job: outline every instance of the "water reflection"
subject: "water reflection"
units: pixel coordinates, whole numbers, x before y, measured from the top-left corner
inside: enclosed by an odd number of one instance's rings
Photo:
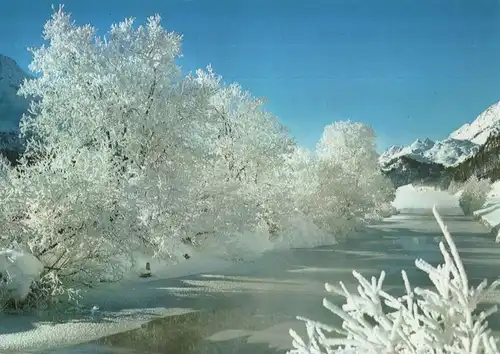
[[[244,328],[250,331],[256,328],[250,323],[242,320],[241,316],[248,315],[237,309],[233,309],[211,313],[203,311],[156,320],[137,330],[117,334],[95,342],[109,348],[126,348],[135,353],[180,353],[207,354],[230,353],[280,353],[276,349],[262,343],[247,344],[248,335],[244,335],[247,331],[241,331],[241,336],[229,340],[213,341],[206,339],[212,332],[222,330],[235,323],[239,318],[239,328]]]

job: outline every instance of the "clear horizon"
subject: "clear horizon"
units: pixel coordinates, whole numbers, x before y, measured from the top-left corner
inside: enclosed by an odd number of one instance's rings
[[[325,125],[337,120],[350,119],[370,124],[377,131],[379,152],[391,145],[406,145],[419,138],[442,139],[463,124],[473,120],[490,105],[500,100],[500,72],[497,68],[500,58],[500,4],[492,0],[477,1],[435,0],[424,2],[395,0],[364,2],[358,0],[262,1],[250,2],[223,0],[208,2],[199,0],[181,1],[119,2],[115,0],[105,2],[68,0],[62,3],[78,24],[91,24],[104,33],[111,25],[128,17],[136,17],[138,23],[143,23],[147,16],[159,13],[166,28],[184,35],[182,49],[185,56],[178,61],[186,72],[211,65],[228,82],[236,81],[255,96],[267,98],[267,106],[289,129],[300,145],[312,148],[319,139]],[[13,35],[0,38],[0,53],[14,58],[25,71],[32,57],[25,48],[42,45],[42,25],[50,18],[52,1],[42,0],[35,2],[24,0],[9,2],[0,0],[5,13],[0,22],[0,31]]]

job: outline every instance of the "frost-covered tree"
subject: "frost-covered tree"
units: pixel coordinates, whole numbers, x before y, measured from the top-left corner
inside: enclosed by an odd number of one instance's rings
[[[262,227],[272,234],[277,233],[280,216],[284,213],[280,208],[283,191],[280,171],[287,154],[292,151],[294,144],[287,131],[272,114],[263,108],[264,101],[256,98],[236,84],[227,85],[222,83],[222,78],[214,74],[210,67],[205,71],[197,71],[197,79],[204,85],[212,85],[220,88],[210,97],[207,123],[211,131],[209,138],[211,156],[209,157],[210,167],[206,170],[207,186],[200,201],[206,211],[204,215],[205,223],[196,234],[204,236],[208,233],[217,233],[220,237]]]
[[[175,61],[180,55],[180,36],[161,27],[159,15],[149,18],[146,25],[135,27],[132,18],[113,26],[104,37],[98,37],[92,25],[76,26],[61,7],[44,26],[44,38],[48,44],[32,50],[34,58],[30,68],[38,77],[23,84],[19,94],[35,98],[28,115],[22,117],[21,132],[27,143],[26,152],[17,169],[6,169],[1,198],[12,201],[3,207],[1,216],[9,226],[1,245],[21,244],[42,260],[47,270],[88,283],[98,279],[118,277],[122,272],[122,260],[139,248],[163,256],[177,257],[181,243],[224,249],[250,237],[246,232],[259,229],[269,235],[277,225],[281,214],[279,198],[284,192],[279,169],[294,144],[286,131],[271,114],[263,110],[263,101],[254,98],[237,84],[226,85],[210,69],[183,76]]]
[[[322,227],[333,227],[333,231],[344,232],[364,222],[367,216],[392,199],[394,190],[390,183],[381,173],[378,163],[378,155],[376,151],[375,134],[372,128],[362,123],[347,121],[339,121],[325,127],[323,134],[316,147],[318,182],[319,188],[317,197],[321,208],[316,211],[321,214]]]
[[[102,151],[97,155],[95,151],[81,150],[73,153],[61,154],[50,160],[43,160],[28,167],[24,166],[10,172],[3,182],[10,188],[1,190],[2,199],[7,205],[2,206],[2,217],[6,222],[3,245],[13,249],[16,244],[28,247],[31,252],[42,261],[47,272],[53,271],[62,277],[71,277],[89,284],[105,275],[113,277],[119,274],[114,255],[128,255],[127,247],[138,243],[133,236],[135,214],[124,202],[123,189],[115,181],[116,170],[110,169],[105,160],[111,157],[111,153],[106,156]]]
[[[180,36],[162,29],[159,16],[150,17],[146,25],[134,27],[131,19],[113,26],[106,36],[98,37],[93,26],[76,26],[60,8],[44,26],[44,35],[47,45],[32,50],[34,59],[29,68],[37,74],[37,78],[24,82],[19,94],[35,98],[28,115],[22,117],[21,132],[27,143],[26,152],[19,166],[5,175],[6,184],[13,188],[2,190],[4,199],[12,201],[3,208],[2,216],[10,227],[1,245],[7,246],[14,241],[29,246],[34,255],[40,258],[48,271],[57,271],[59,275],[80,278],[87,283],[105,275],[112,278],[118,265],[117,258],[127,257],[133,249],[145,247],[161,253],[170,253],[180,241],[183,228],[197,212],[196,198],[201,192],[205,179],[200,171],[206,170],[209,153],[206,142],[205,125],[209,100],[217,87],[202,84],[192,75],[183,78],[175,61],[180,55]]]
[[[377,160],[378,156],[375,149],[375,135],[372,129],[364,124],[347,121],[342,121],[326,126],[322,138],[318,144],[316,153],[304,148],[296,148],[287,155],[282,170],[282,179],[286,181],[282,187],[286,192],[286,197],[282,199],[282,208],[289,211],[284,215],[291,215],[296,220],[300,219],[312,223],[323,232],[314,232],[317,242],[331,242],[346,235],[375,218],[380,217],[387,212],[389,203],[394,195],[394,189],[390,182],[381,174]]]
[[[486,320],[489,315],[497,311],[496,305],[486,310],[481,306],[495,292],[500,283],[499,279],[488,287],[486,279],[476,287],[471,287],[463,264],[454,242],[435,207],[433,211],[444,235],[446,243],[441,242],[439,246],[445,263],[435,267],[420,259],[415,260],[415,266],[426,273],[435,288],[412,288],[405,272],[402,272],[406,293],[399,297],[391,295],[382,289],[386,273],[382,272],[379,278],[372,277],[371,281],[363,277],[360,273],[353,271],[353,275],[358,281],[357,294],[350,292],[341,281],[340,288],[329,284],[325,285],[327,291],[344,297],[346,301],[341,308],[326,299],[323,300],[323,306],[343,320],[341,330],[309,319],[299,318],[305,321],[307,329],[307,340],[300,338],[295,331],[290,330],[294,348],[289,354],[305,354],[362,353],[372,354],[393,353],[409,354],[413,353],[438,354],[465,353],[476,354],[496,354],[500,352],[497,347],[498,339],[493,336]]]
[[[284,167],[284,171],[288,185],[289,192],[291,196],[294,207],[308,215],[312,215],[313,211],[311,208],[311,204],[316,197],[316,194],[319,188],[318,167],[317,169],[318,162],[314,152],[306,148],[298,147],[292,151],[294,152],[287,155]]]
[[[324,228],[322,214],[323,208],[325,208],[323,201],[319,199],[319,192],[321,188],[318,172],[318,161],[314,152],[309,149],[301,147],[297,147],[290,153],[285,155],[285,159],[279,171],[281,183],[280,189],[282,193],[279,199],[279,209],[282,213],[281,214],[283,226],[279,236],[278,242],[281,247],[304,247],[330,244],[335,242],[335,235],[331,233],[331,228]]]
[[[376,165],[373,131],[360,123],[340,122],[327,127],[318,148],[317,156],[297,147],[286,130],[264,106],[264,101],[254,97],[237,84],[226,84],[209,68],[184,76],[175,62],[180,55],[181,36],[163,29],[159,16],[150,17],[145,25],[135,26],[132,18],[113,26],[105,36],[98,36],[92,25],[78,26],[60,8],[44,26],[45,45],[32,50],[33,58],[30,69],[38,75],[21,86],[20,94],[34,98],[29,113],[21,119],[21,134],[27,145],[24,156],[14,169],[0,162],[0,221],[7,226],[0,239],[0,247],[28,249],[43,262],[46,272],[88,284],[100,279],[116,279],[120,277],[132,252],[139,250],[174,258],[181,255],[178,250],[194,246],[234,256],[258,244],[276,240],[289,230],[298,215],[325,233],[340,233],[353,223],[364,223],[368,214],[375,214],[390,192]]]
[[[466,215],[471,215],[475,211],[481,208],[486,201],[486,198],[491,189],[491,183],[490,179],[479,179],[477,176],[473,175],[464,182],[458,188],[460,192],[459,200],[459,204],[462,209]],[[452,188],[457,188],[457,186],[453,184]]]

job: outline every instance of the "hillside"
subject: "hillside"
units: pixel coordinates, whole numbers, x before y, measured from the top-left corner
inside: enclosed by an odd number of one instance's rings
[[[491,134],[499,132],[500,126],[500,102],[497,102],[489,107],[483,112],[471,123],[465,124],[451,134],[450,137],[459,140],[467,140],[478,145],[484,145]]]
[[[27,100],[16,93],[24,80],[30,77],[18,65],[14,60],[6,56],[0,54],[0,153],[4,154],[11,162],[15,162],[19,154],[22,150],[22,143],[19,138],[19,124],[22,114],[25,113],[29,105]]]
[[[439,185],[445,169],[444,165],[419,161],[407,156],[401,156],[392,161],[392,162],[389,166],[385,166],[383,172],[393,183],[397,187],[403,186],[411,183],[416,184],[435,185]]]
[[[496,181],[500,179],[500,133],[489,135],[489,136],[476,154],[467,159],[459,165],[451,167],[445,169],[444,177],[449,180],[462,181],[467,180],[470,176],[475,175],[481,178],[489,178],[493,181]]]

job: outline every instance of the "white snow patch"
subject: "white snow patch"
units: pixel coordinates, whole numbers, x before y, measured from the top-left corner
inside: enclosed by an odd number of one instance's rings
[[[396,197],[392,204],[396,208],[399,210],[406,209],[432,209],[433,205],[443,208],[459,208],[458,197],[450,194],[448,192],[432,188],[433,187],[417,187],[410,184],[398,188],[396,191]]]
[[[43,270],[43,264],[34,256],[31,253],[9,249],[4,250],[0,250],[0,289],[3,293],[5,290],[8,296],[16,300],[22,300],[29,294],[31,285],[34,281],[39,279],[39,277]]]
[[[208,339],[215,342],[233,340],[237,338],[241,338],[246,337],[247,343],[262,343],[266,344],[270,347],[280,351],[292,349],[290,347],[289,329],[297,327],[297,323],[289,321],[290,322],[283,322],[261,330],[226,330],[218,332],[207,338]]]

